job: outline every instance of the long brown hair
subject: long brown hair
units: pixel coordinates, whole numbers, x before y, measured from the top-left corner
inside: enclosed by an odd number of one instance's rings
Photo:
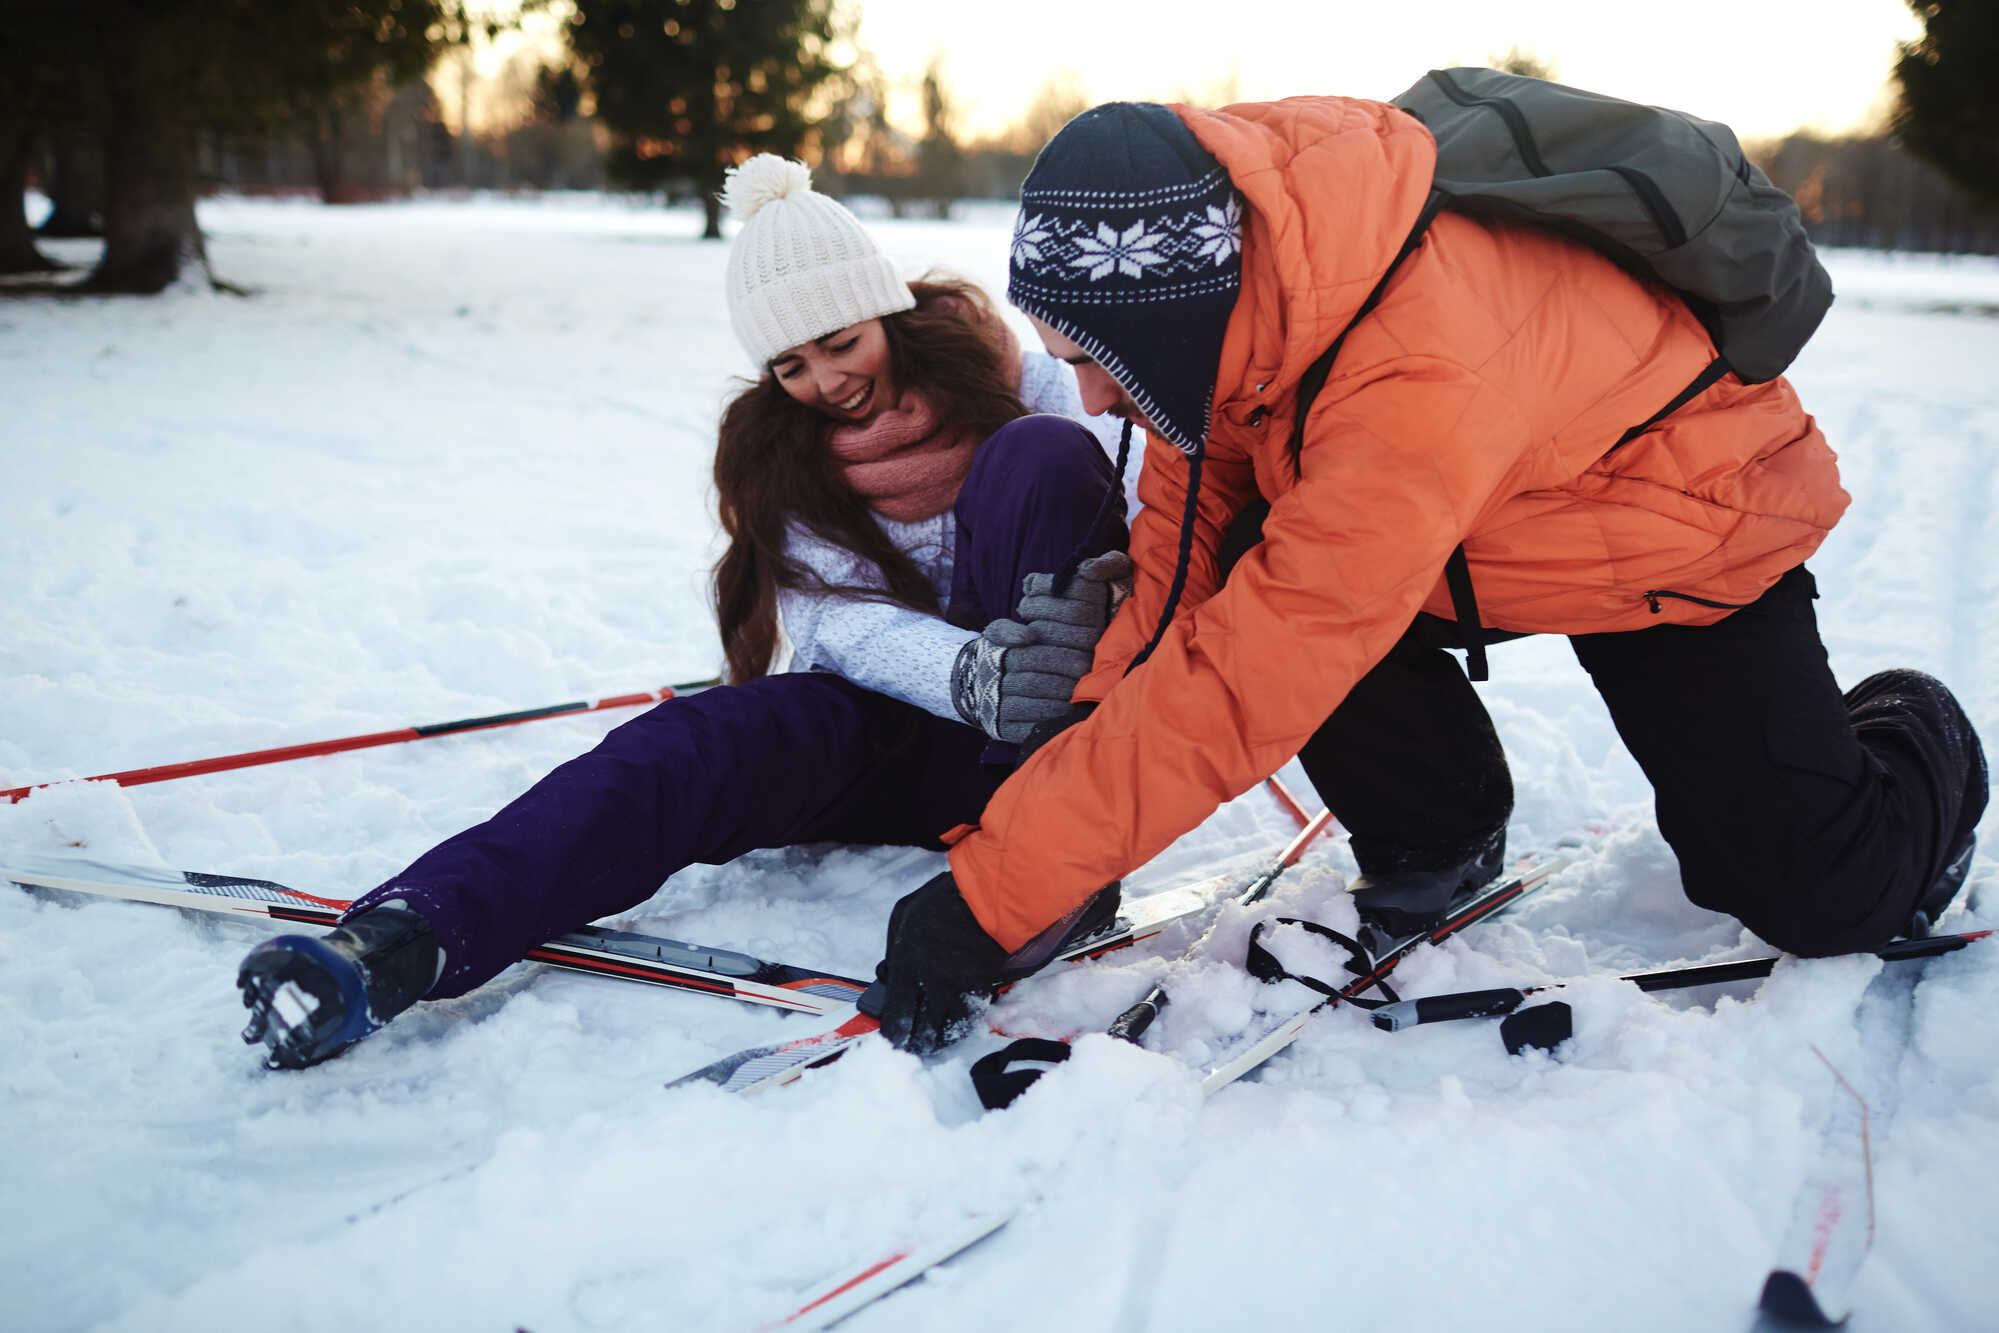
[[[889,540],[860,496],[850,487],[823,441],[831,420],[792,398],[767,371],[730,401],[721,419],[714,471],[721,522],[730,542],[714,573],[717,613],[730,681],[741,683],[767,674],[777,644],[777,589],[824,590],[936,613],[939,600],[915,563]],[[966,422],[980,441],[1027,411],[1017,394],[1018,368],[1003,353],[1013,344],[987,296],[969,282],[929,277],[909,285],[918,302],[913,309],[883,317],[895,384],[924,392],[940,420]],[[793,521],[879,567],[884,588],[832,585],[784,554],[786,530]]]

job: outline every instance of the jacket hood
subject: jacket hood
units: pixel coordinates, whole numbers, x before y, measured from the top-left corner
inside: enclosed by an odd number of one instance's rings
[[[1429,197],[1435,164],[1435,143],[1419,121],[1386,103],[1339,97],[1300,97],[1274,103],[1246,104],[1209,111],[1182,106],[1173,107],[1206,150],[1222,163],[1245,206],[1242,289],[1224,337],[1214,407],[1219,415],[1230,403],[1289,388],[1348,325],[1398,253]]]

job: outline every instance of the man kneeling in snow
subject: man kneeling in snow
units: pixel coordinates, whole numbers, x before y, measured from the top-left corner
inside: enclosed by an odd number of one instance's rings
[[[890,1038],[917,1050],[936,1045],[1023,944],[1295,755],[1353,839],[1359,911],[1391,929],[1418,926],[1498,871],[1512,786],[1490,719],[1444,646],[1462,626],[1507,632],[1567,634],[1656,792],[1658,821],[1694,903],[1734,915],[1772,944],[1806,955],[1872,948],[1934,920],[1961,887],[1988,790],[1982,748],[1946,687],[1915,670],[1884,671],[1841,695],[1817,633],[1807,559],[1847,507],[1832,451],[1786,381],[1742,382],[1682,298],[1553,231],[1443,212],[1422,229],[1436,147],[1422,123],[1387,104],[1325,96],[1208,112],[1147,104],[1107,104],[1073,120],[1044,150],[1023,188],[1008,296],[1033,318],[1047,350],[1075,365],[1087,409],[1119,414],[1149,432],[1133,546],[1137,587],[1100,642],[1071,718],[1000,790],[951,850],[951,869],[897,906],[875,1003]],[[1306,370],[1344,335],[1335,364],[1297,428]]]

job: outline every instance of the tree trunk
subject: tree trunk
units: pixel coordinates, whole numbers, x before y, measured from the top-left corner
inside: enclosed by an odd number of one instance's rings
[[[318,108],[312,148],[315,175],[323,203],[334,204],[343,202],[343,119],[340,107],[330,98]]]
[[[704,190],[702,195],[704,210],[704,228],[701,239],[721,239],[723,234],[721,226],[722,218],[722,203],[716,190]]]
[[[0,131],[0,275],[54,271],[63,267],[38,252],[34,233],[27,221],[24,196],[27,187],[34,136],[24,127],[11,131]]]
[[[85,285],[89,290],[155,294],[180,280],[184,265],[197,264],[203,282],[210,281],[203,240],[195,215],[193,136],[172,114],[170,99],[140,85],[146,81],[121,79],[116,68],[109,71],[109,111],[104,138],[106,188],[104,257]]]
[[[102,238],[103,174],[98,149],[87,135],[73,131],[52,135],[51,168],[45,189],[54,207],[38,230],[46,238]]]

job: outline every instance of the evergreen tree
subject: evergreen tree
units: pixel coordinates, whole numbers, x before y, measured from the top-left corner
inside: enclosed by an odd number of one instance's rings
[[[443,45],[465,35],[463,10],[446,0],[343,0],[337,4],[258,3],[251,0],[31,0],[10,8],[0,40],[0,83],[10,74],[76,85],[103,153],[105,252],[85,287],[101,291],[158,292],[178,280],[188,265],[207,273],[205,248],[195,217],[195,149],[199,134],[214,129],[247,129],[314,119],[348,90],[382,77],[405,79],[425,71]]]
[[[1910,6],[1926,26],[1924,37],[1901,45],[1895,73],[1900,95],[1893,123],[1896,134],[1910,150],[1929,161],[1985,202],[1999,201],[1999,31],[1999,7],[1990,0],[1909,0]]]
[[[637,188],[657,188],[671,181],[689,181],[704,199],[707,238],[721,237],[719,193],[727,168],[762,150],[794,156],[813,138],[812,99],[840,70],[831,53],[838,33],[832,0],[577,0],[570,24],[571,42],[595,96],[597,117],[613,134],[611,168],[617,179]]]

